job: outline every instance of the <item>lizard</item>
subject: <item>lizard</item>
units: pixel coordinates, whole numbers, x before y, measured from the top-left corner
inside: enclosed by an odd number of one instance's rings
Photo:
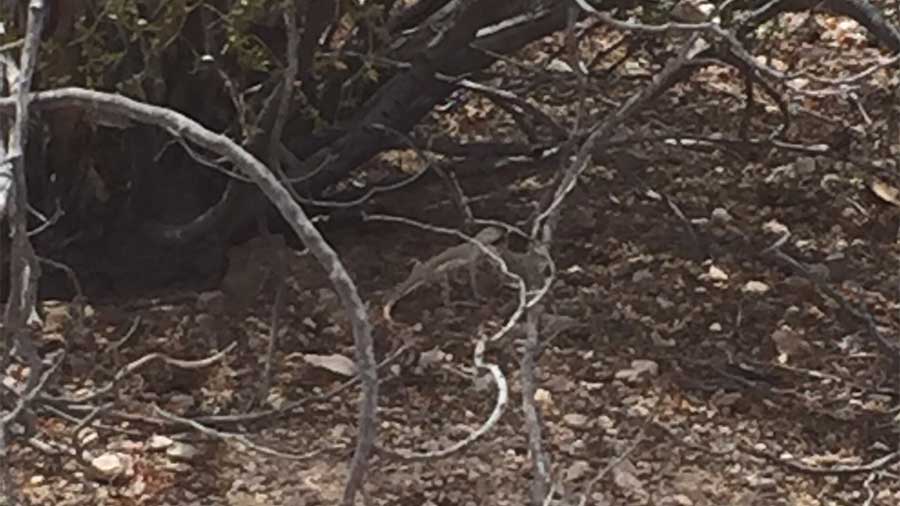
[[[461,267],[470,266],[484,253],[477,245],[467,241],[467,242],[451,247],[423,262],[416,264],[407,278],[393,289],[387,297],[384,305],[382,314],[385,320],[392,322],[391,312],[395,304],[418,288],[424,285],[446,277],[449,272]],[[497,242],[503,235],[502,229],[495,227],[488,227],[481,230],[473,239],[486,246]]]

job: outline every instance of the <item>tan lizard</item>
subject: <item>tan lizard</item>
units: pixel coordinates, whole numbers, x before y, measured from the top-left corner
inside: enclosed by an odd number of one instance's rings
[[[391,314],[393,306],[401,299],[421,286],[446,278],[449,272],[461,267],[468,266],[473,267],[474,263],[484,252],[478,246],[470,242],[467,242],[451,247],[424,262],[416,264],[407,278],[392,290],[386,299],[383,309],[383,315],[386,321],[393,321]],[[489,245],[499,240],[503,235],[502,229],[495,227],[487,227],[479,232],[473,239],[485,245]]]

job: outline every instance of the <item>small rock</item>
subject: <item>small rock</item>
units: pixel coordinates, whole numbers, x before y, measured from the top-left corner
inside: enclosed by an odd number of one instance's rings
[[[722,325],[718,322],[712,322],[714,323],[710,324],[709,329],[711,332],[715,332],[717,333],[722,331]]]
[[[645,406],[639,404],[631,406],[627,409],[627,413],[629,417],[636,418],[646,418],[650,413],[649,409]]]
[[[725,281],[729,279],[729,276],[721,269],[714,265],[711,265],[708,271],[707,275],[708,279],[715,281]]]
[[[754,293],[759,294],[766,293],[770,288],[768,285],[760,281],[752,280],[746,283],[742,288],[742,291],[746,293]]]
[[[571,452],[571,454],[583,454],[587,449],[587,443],[582,439],[577,439],[570,444],[566,446],[566,451]]]
[[[542,410],[547,410],[553,407],[553,403],[552,394],[547,390],[542,388],[538,388],[535,392],[534,397],[534,402],[540,406]]]
[[[826,316],[824,312],[821,309],[814,305],[807,308],[806,313],[811,316],[817,320],[823,320]]]
[[[166,455],[174,460],[181,461],[191,461],[198,457],[201,453],[199,449],[189,444],[181,442],[176,442],[166,450]]]
[[[107,453],[91,459],[92,470],[96,478],[101,480],[110,481],[124,474],[127,468],[126,460],[122,455],[111,453]]]
[[[780,323],[785,324],[791,326],[797,326],[802,327],[803,325],[802,318],[803,314],[800,308],[795,305],[792,305],[785,309],[785,310],[781,317]]]
[[[720,207],[714,209],[711,214],[711,219],[716,222],[723,223],[727,223],[732,221],[733,219],[729,212],[725,209]]]
[[[583,428],[588,424],[588,419],[586,415],[575,413],[571,413],[563,416],[563,420],[565,424],[573,428]]]
[[[599,426],[605,430],[613,428],[615,424],[613,420],[609,416],[605,415],[601,415],[597,420]]]
[[[153,435],[150,439],[148,443],[148,447],[152,450],[162,450],[167,448],[171,446],[174,442],[172,439],[162,435]]]

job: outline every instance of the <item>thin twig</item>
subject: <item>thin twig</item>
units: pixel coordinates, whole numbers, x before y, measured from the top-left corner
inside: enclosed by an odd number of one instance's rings
[[[296,454],[283,452],[270,447],[258,444],[252,441],[244,435],[222,431],[206,426],[194,420],[176,415],[155,405],[153,407],[156,414],[165,419],[191,428],[201,433],[216,439],[227,441],[233,441],[245,446],[250,449],[263,454],[294,461],[306,461],[319,456],[327,452],[342,452],[346,450],[346,446],[340,445],[311,451],[304,454]]]

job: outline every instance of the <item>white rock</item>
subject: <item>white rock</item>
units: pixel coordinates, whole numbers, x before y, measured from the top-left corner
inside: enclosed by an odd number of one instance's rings
[[[149,439],[148,445],[151,450],[162,450],[167,448],[171,446],[174,442],[172,439],[162,435],[154,435]]]
[[[197,448],[189,444],[180,442],[176,442],[166,450],[166,455],[174,460],[187,461],[191,461],[200,455],[201,451]]]
[[[770,288],[768,285],[760,281],[752,280],[746,283],[742,288],[742,291],[746,293],[755,293],[759,294],[766,293]]]
[[[539,405],[541,409],[546,410],[552,408],[553,404],[552,394],[548,390],[541,388],[539,388],[535,391],[534,398],[535,403]]]
[[[733,219],[729,212],[725,209],[720,207],[714,209],[711,214],[711,220],[721,223],[727,223],[732,221]]]
[[[91,463],[92,469],[97,478],[105,480],[111,480],[124,474],[127,468],[126,460],[120,455],[113,453],[107,453],[91,459]]]
[[[721,269],[715,265],[711,265],[707,273],[708,279],[715,281],[725,281],[729,279],[729,276]]]

